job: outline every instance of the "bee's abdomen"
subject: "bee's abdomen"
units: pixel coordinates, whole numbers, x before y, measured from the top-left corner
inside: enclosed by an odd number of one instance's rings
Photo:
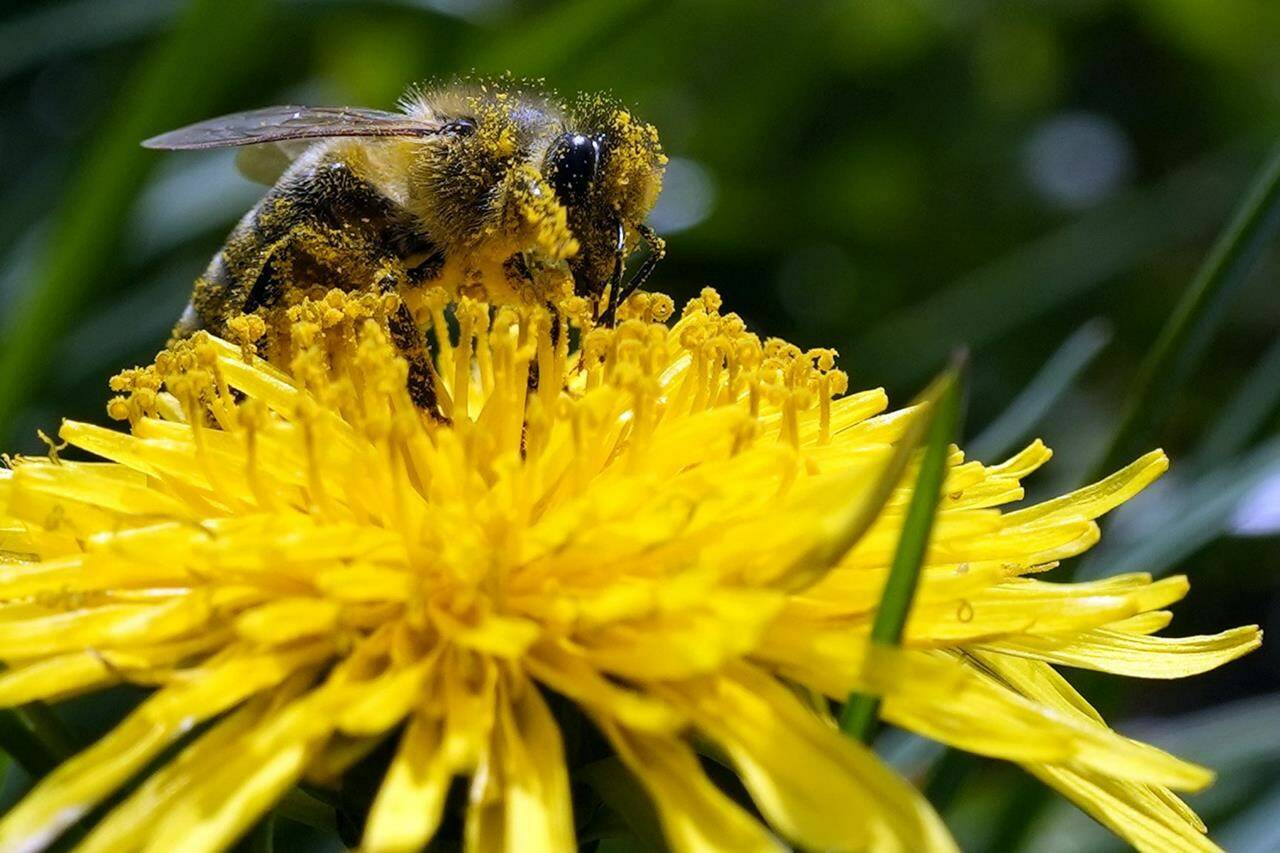
[[[357,176],[340,159],[332,158],[288,173],[259,203],[242,218],[195,285],[192,301],[173,333],[182,338],[201,328],[223,335],[229,318],[279,302],[289,281],[354,289],[370,284],[365,280],[385,257],[404,258],[430,248],[430,240],[421,233],[410,214],[370,183]]]

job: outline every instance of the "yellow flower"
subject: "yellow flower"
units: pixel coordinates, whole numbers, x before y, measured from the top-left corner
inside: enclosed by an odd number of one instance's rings
[[[338,293],[295,307],[287,333],[249,317],[235,325],[239,346],[202,335],[117,378],[112,415],[129,421],[128,433],[68,421],[62,440],[107,462],[22,458],[0,480],[0,704],[85,694],[125,680],[157,688],[117,729],[48,776],[0,822],[0,849],[39,850],[163,755],[173,755],[87,831],[82,850],[213,850],[230,844],[302,778],[323,785],[402,728],[363,833],[367,850],[415,850],[439,830],[452,780],[468,779],[463,835],[467,849],[571,850],[575,844],[566,751],[547,697],[578,710],[648,793],[670,845],[679,850],[775,850],[779,839],[818,849],[953,850],[948,830],[914,788],[833,726],[828,703],[858,691],[880,696],[886,721],[972,752],[1018,762],[1140,848],[1212,848],[1197,817],[1170,792],[1206,786],[1210,772],[1113,732],[1052,667],[1052,663],[1144,677],[1180,677],[1212,668],[1258,646],[1255,627],[1184,639],[1156,637],[1187,581],[1135,575],[1064,585],[1032,577],[1097,541],[1096,518],[1136,494],[1168,465],[1155,451],[1093,487],[1014,512],[996,508],[1024,496],[1019,481],[1050,457],[1040,442],[992,467],[952,453],[944,499],[901,650],[872,647],[867,639],[913,480],[909,474],[882,505],[875,493],[915,412],[888,413],[881,390],[850,394],[830,352],[759,339],[708,290],[672,323],[669,297],[633,296],[615,329],[592,328],[584,302],[569,299],[558,310],[510,309],[430,294],[422,313],[433,334],[442,419],[417,411],[405,392],[406,367],[386,339],[384,301]],[[759,813],[755,815],[709,780],[698,751],[733,768]]]

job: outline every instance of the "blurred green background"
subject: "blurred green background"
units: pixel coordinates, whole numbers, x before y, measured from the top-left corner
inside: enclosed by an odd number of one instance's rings
[[[66,0],[8,3],[0,23],[0,426],[6,450],[42,452],[36,429],[54,434],[61,416],[102,420],[108,376],[155,353],[212,251],[262,190],[236,175],[230,153],[161,154],[136,147],[144,136],[219,113],[288,101],[390,107],[408,82],[472,71],[542,76],[562,92],[608,88],[659,127],[672,162],[654,223],[671,248],[653,284],[683,298],[712,283],[757,329],[808,345],[837,345],[856,387],[885,385],[899,402],[914,394],[960,342],[974,353],[965,444],[987,462],[1040,434],[1059,454],[1032,482],[1034,495],[1074,487],[1097,462],[1124,408],[1140,363],[1280,134],[1280,5],[1272,0],[868,0],[853,2],[406,0]],[[1200,360],[1140,441],[1169,450],[1174,472],[1110,525],[1105,543],[1077,568],[1080,576],[1135,570],[1190,573],[1194,590],[1172,625],[1178,633],[1212,632],[1246,622],[1275,625],[1280,584],[1280,326],[1279,249],[1271,245],[1228,302]],[[1270,646],[1221,671],[1185,682],[1130,684],[1112,704],[1123,727],[1219,768],[1221,784],[1195,801],[1229,850],[1280,850],[1280,655]],[[966,849],[1106,850],[1106,836],[1065,806],[1047,809],[1016,839],[1003,831],[1034,782],[1006,766],[970,765],[960,775],[946,813]],[[877,746],[907,771],[927,780],[937,750],[889,732]]]

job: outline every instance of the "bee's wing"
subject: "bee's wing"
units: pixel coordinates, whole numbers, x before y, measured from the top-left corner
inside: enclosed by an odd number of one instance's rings
[[[350,136],[429,136],[440,132],[445,123],[412,118],[402,114],[357,108],[329,107],[277,106],[233,114],[197,123],[145,140],[142,145],[147,148],[181,150],[234,147],[292,140]]]
[[[242,176],[252,181],[268,186],[274,185],[293,162],[315,143],[314,139],[302,139],[242,146],[236,150],[235,165]]]

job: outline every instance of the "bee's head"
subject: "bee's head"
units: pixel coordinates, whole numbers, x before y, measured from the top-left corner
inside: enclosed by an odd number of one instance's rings
[[[567,128],[550,143],[541,169],[559,202],[567,209],[569,227],[579,244],[579,250],[569,261],[578,292],[598,295],[613,274],[620,254],[636,246],[638,230],[658,197],[665,160],[655,127],[634,118],[629,111],[600,96],[581,99],[571,112]]]
[[[568,109],[534,83],[503,78],[416,92],[406,104],[408,112],[444,122],[441,134],[421,143],[409,175],[408,202],[427,230],[448,252],[481,253],[519,260],[532,276],[571,273],[575,290],[582,295],[600,295],[619,267],[619,259],[636,246],[642,225],[658,195],[665,163],[656,130],[611,100],[598,96],[580,98]]]

